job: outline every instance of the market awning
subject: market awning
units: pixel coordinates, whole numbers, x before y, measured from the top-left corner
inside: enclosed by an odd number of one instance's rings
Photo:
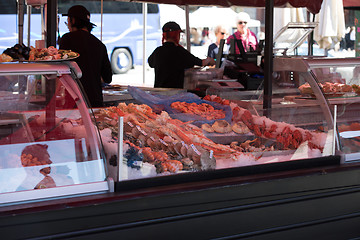
[[[159,3],[162,4],[186,5],[210,6],[210,5],[227,7],[235,6],[254,7],[266,7],[266,0],[220,0],[222,1],[216,0],[138,0],[137,2]],[[322,4],[322,0],[274,0],[274,7],[295,7],[297,8],[302,7],[306,7],[311,13],[315,14],[319,12]],[[356,1],[358,0],[353,0]]]
[[[343,6],[346,7],[360,7],[360,1],[358,0],[343,0]]]
[[[274,20],[273,31],[275,34],[280,31],[280,29],[287,25],[290,22],[306,22],[305,17],[303,13],[303,8],[277,8],[275,9],[274,10]]]

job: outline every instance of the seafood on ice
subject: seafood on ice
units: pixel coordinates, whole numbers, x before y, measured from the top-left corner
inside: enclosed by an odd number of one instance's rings
[[[233,113],[232,121],[236,123],[240,122],[244,123],[253,134],[259,137],[274,140],[279,146],[279,148],[286,149],[297,149],[302,143],[307,142],[309,147],[313,149],[318,149],[321,151],[323,151],[327,135],[325,133],[306,130],[287,123],[281,122],[276,122],[264,116],[258,116],[254,115],[248,110],[238,106],[236,103],[230,103]],[[211,101],[213,99],[220,103],[223,101],[217,96],[206,96],[204,99]]]
[[[235,161],[241,161],[246,158],[246,162],[255,162],[257,159],[252,155],[248,153],[243,153],[234,149],[227,145],[219,144],[215,143],[204,135],[202,129],[188,122],[183,122],[177,119],[173,119],[164,111],[156,115],[148,105],[144,105],[120,103],[117,107],[112,107],[101,109],[95,114],[100,129],[110,128],[112,132],[112,136],[116,138],[118,134],[117,118],[120,116],[124,117],[124,139],[129,143],[133,144],[144,156],[144,161],[155,165],[158,172],[178,172],[184,170],[195,171],[212,169],[216,169],[216,160],[223,158],[231,159]],[[182,167],[178,164],[181,163]]]
[[[216,109],[212,106],[210,104],[204,103],[199,104],[195,103],[190,103],[177,101],[170,104],[171,107],[183,113],[185,113],[194,114],[202,117],[208,120],[220,119],[225,118],[225,113],[224,111],[220,109]]]

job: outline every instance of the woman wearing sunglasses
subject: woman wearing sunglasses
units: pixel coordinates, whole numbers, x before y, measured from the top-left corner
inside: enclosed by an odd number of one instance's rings
[[[214,31],[216,38],[216,42],[209,45],[208,49],[208,53],[207,55],[208,57],[216,59],[216,55],[217,55],[219,50],[220,40],[225,39],[227,36],[227,30],[222,26],[217,26]],[[226,52],[226,49],[224,49],[224,52]]]
[[[234,34],[230,35],[227,39],[227,44],[230,44],[231,39],[236,39],[241,40],[245,51],[256,51],[258,47],[258,42],[256,36],[253,32],[248,29],[247,24],[250,20],[250,15],[244,12],[239,12],[236,18],[237,30]],[[235,43],[236,47],[236,54],[240,54],[240,51],[237,45]]]

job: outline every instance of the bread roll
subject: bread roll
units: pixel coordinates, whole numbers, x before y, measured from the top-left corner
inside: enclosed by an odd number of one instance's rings
[[[216,120],[212,126],[212,128],[213,128],[215,132],[220,133],[228,133],[232,131],[232,128],[230,124],[225,120],[218,120],[217,122]]]
[[[240,134],[245,134],[250,132],[250,131],[246,125],[242,122],[236,122],[238,123],[234,123],[232,126],[232,130],[237,133]]]
[[[214,132],[214,129],[211,127],[212,126],[206,123],[204,124],[202,124],[201,128],[205,131],[210,133]]]

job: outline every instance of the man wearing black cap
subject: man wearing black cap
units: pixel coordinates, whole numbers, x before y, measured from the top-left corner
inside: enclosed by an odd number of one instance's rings
[[[184,82],[184,71],[185,69],[194,67],[195,65],[199,66],[214,65],[215,63],[213,58],[207,58],[203,60],[196,57],[179,45],[181,29],[179,25],[175,22],[168,22],[162,27],[163,35],[163,40],[162,38],[163,45],[155,49],[148,59],[149,66],[155,69],[155,82],[154,87],[163,88],[183,88]]]
[[[90,22],[90,13],[86,8],[80,5],[75,5],[70,8],[64,16],[68,16],[67,26],[70,32],[63,35],[60,40],[59,49],[71,50],[80,54],[79,58],[75,59],[82,72],[81,83],[88,98],[91,107],[103,107],[102,82],[109,83],[112,81],[112,72],[110,63],[108,58],[106,46],[98,39],[90,33],[95,25]]]

